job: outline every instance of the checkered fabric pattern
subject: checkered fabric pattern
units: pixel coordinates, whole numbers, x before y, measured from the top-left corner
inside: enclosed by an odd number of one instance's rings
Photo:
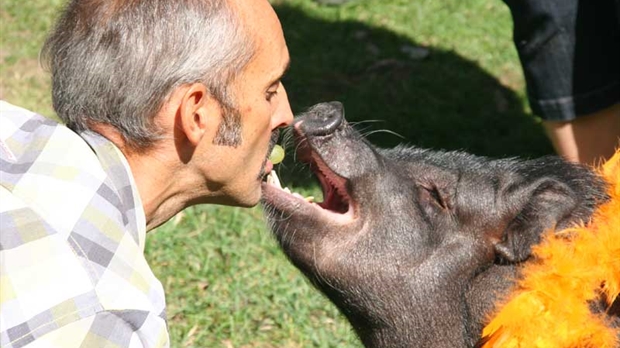
[[[112,143],[97,134],[87,132],[79,135],[62,125],[26,110],[0,101],[0,346],[4,348],[35,347],[57,348],[86,347],[168,347],[169,343],[165,314],[165,299],[162,286],[150,269],[144,257],[146,229],[143,208],[126,159]]]

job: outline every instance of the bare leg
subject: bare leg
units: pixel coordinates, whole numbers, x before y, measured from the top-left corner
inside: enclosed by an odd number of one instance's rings
[[[620,102],[610,107],[594,113],[580,117],[571,122],[548,121],[543,122],[547,133],[557,153],[563,157],[570,161],[592,165],[596,165],[610,158],[613,154],[616,148],[620,147]]]

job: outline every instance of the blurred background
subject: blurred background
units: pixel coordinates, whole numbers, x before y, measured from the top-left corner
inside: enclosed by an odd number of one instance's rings
[[[284,80],[293,110],[297,113],[318,102],[338,100],[344,104],[347,118],[377,146],[390,147],[399,144],[449,150],[461,150],[492,157],[534,157],[553,153],[538,121],[528,108],[521,69],[512,41],[510,13],[501,0],[351,0],[339,6],[330,6],[310,0],[271,0],[283,26],[292,60],[291,68]],[[261,208],[246,209],[200,205],[186,210],[149,235],[146,253],[152,268],[166,289],[170,332],[175,347],[361,347],[348,325],[335,308],[292,267],[278,249],[264,223]],[[0,0],[0,98],[50,117],[55,117],[51,104],[49,75],[40,67],[38,57],[41,46],[57,12],[64,2],[60,0]],[[277,168],[285,184],[303,193],[321,196],[311,176],[290,161],[293,155]]]

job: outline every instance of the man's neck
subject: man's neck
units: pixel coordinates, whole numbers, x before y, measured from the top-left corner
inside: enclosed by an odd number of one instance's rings
[[[124,140],[115,128],[105,125],[97,125],[94,130],[115,144],[126,158],[131,170],[131,174],[137,187],[145,215],[147,231],[154,229],[164,223],[185,208],[194,203],[198,196],[208,196],[209,192],[201,192],[200,187],[207,187],[199,182],[200,178],[192,174],[189,166],[179,161],[174,148],[166,149],[166,146],[174,146],[165,144],[156,146],[151,149],[138,151],[132,149],[126,145]]]
[[[146,154],[139,155],[128,153],[126,157],[130,166],[134,180],[138,189],[144,210],[146,219],[147,231],[151,230],[165,222],[187,206],[187,203],[179,193],[182,191],[180,187],[182,175],[172,175],[177,171],[164,159],[160,159],[159,156]]]

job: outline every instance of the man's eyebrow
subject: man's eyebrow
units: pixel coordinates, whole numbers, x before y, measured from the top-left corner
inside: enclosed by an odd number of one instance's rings
[[[288,71],[290,67],[291,62],[290,59],[289,59],[286,64],[286,65],[281,74],[270,82],[268,86],[272,86],[280,82],[281,80]]]

